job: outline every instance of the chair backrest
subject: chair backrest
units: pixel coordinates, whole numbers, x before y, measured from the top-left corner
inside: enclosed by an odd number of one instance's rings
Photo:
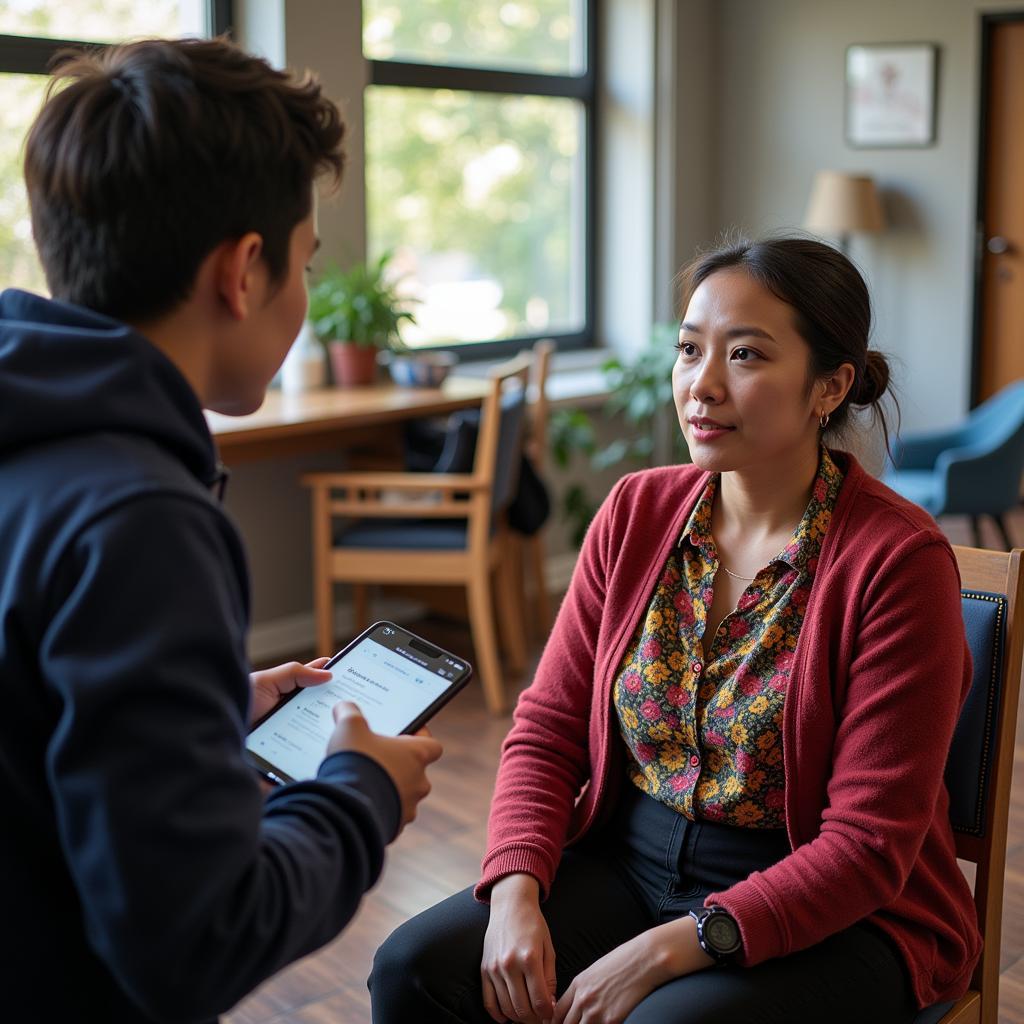
[[[1019,431],[1024,425],[1024,381],[1016,381],[1003,388],[971,411],[968,417],[969,431],[968,440],[974,444],[990,439],[997,445]]]
[[[531,375],[529,413],[529,432],[527,442],[527,453],[535,469],[542,470],[547,458],[548,436],[549,404],[547,393],[547,381],[555,345],[553,341],[546,339],[535,343],[532,350],[534,356],[533,371]]]
[[[492,515],[499,513],[506,508],[514,495],[520,468],[528,384],[533,358],[528,351],[493,369],[490,375],[491,389],[482,406],[473,470],[474,476],[491,482],[491,505]]]
[[[974,896],[985,946],[971,986],[981,992],[981,1022],[996,1022],[1003,894],[1010,788],[1014,756],[1014,743],[1024,647],[1024,579],[1021,574],[1021,549],[1003,552],[954,547],[962,582],[962,606],[967,636],[973,659],[972,687],[956,729],[946,771],[946,782],[950,795],[950,813],[959,858],[976,864]]]

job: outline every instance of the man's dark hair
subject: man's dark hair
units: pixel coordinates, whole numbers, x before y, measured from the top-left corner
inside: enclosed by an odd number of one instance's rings
[[[28,134],[24,167],[36,244],[52,295],[123,320],[145,321],[167,314],[188,297],[202,260],[221,243],[257,231],[263,238],[262,256],[275,284],[287,273],[291,232],[311,211],[313,180],[325,171],[340,180],[344,128],[336,105],[323,96],[316,78],[278,71],[224,39],[152,40],[60,56],[45,104]]]

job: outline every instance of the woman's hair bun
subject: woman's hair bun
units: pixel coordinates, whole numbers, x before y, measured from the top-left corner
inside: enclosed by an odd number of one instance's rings
[[[868,350],[867,355],[865,369],[855,393],[852,397],[853,404],[860,406],[869,406],[877,404],[888,389],[890,380],[890,369],[885,356],[877,350]]]

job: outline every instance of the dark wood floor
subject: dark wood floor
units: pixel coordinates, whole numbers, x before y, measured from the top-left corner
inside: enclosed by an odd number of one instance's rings
[[[445,755],[432,770],[433,792],[415,821],[391,848],[383,878],[367,897],[356,919],[340,938],[316,954],[283,971],[237,1007],[227,1019],[230,1024],[355,1024],[371,1019],[365,982],[375,950],[397,924],[476,880],[499,747],[511,718],[492,718],[485,712],[478,687],[472,683],[435,721],[431,728],[445,746]],[[1010,817],[1001,963],[1000,1024],[1024,1024],[1024,712],[1019,717]],[[467,630],[437,618],[416,624],[413,628],[467,658],[473,658]],[[954,521],[944,524],[953,543],[970,543],[966,524]],[[1024,544],[1024,514],[1010,524],[1016,544]]]

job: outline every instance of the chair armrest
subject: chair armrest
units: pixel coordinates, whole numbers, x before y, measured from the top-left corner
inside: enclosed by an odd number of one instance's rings
[[[944,451],[936,461],[935,471],[943,476],[945,488],[945,511],[954,514],[998,514],[1016,505],[1020,496],[1021,473],[1020,440],[1014,436],[994,446],[987,444],[964,445]]]
[[[946,431],[914,434],[898,437],[892,446],[892,464],[896,470],[932,469],[936,466],[936,461],[944,451],[962,446],[967,439],[962,430],[958,428]]]
[[[421,493],[442,490],[473,492],[487,490],[488,484],[471,474],[449,474],[390,472],[360,472],[342,473],[323,472],[305,474],[299,479],[306,487],[351,490],[401,490],[413,493]]]

